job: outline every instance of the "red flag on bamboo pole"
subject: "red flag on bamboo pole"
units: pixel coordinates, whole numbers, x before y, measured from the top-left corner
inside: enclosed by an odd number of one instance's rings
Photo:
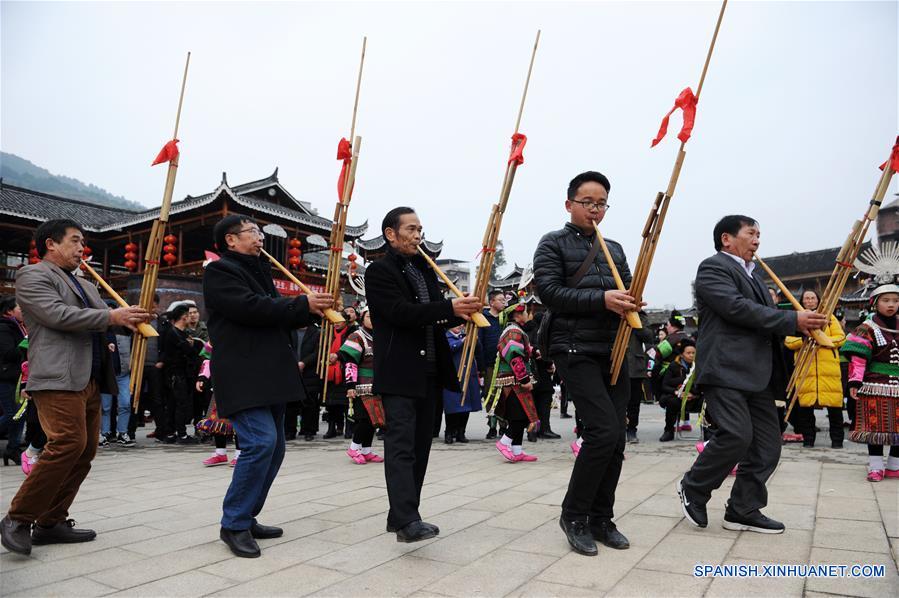
[[[337,154],[337,159],[342,161],[342,165],[337,183],[338,199],[341,200],[343,199],[347,170],[351,164],[352,156],[352,150],[350,142],[345,138],[341,138],[338,145]]]
[[[879,166],[880,170],[884,170],[888,163],[890,164],[890,168],[895,172],[899,172],[899,136],[897,136],[896,142],[893,147],[890,158]]]
[[[179,150],[177,146],[179,139],[173,139],[164,145],[151,165],[154,166],[161,163],[170,162],[179,155]]]
[[[524,160],[523,154],[523,150],[527,142],[527,138],[524,134],[515,132],[512,137],[512,148],[508,162],[509,165],[514,161],[519,165],[523,164]]]
[[[669,122],[669,118],[675,110],[680,109],[683,111],[683,125],[677,137],[684,143],[688,141],[691,135],[695,119],[697,102],[698,100],[690,87],[686,87],[679,95],[676,99],[673,107],[663,118],[657,135],[652,142],[651,147],[655,147],[666,135]]]

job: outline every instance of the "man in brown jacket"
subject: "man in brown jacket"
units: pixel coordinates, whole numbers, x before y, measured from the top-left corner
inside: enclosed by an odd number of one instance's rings
[[[112,390],[109,375],[112,371],[102,334],[108,327],[118,325],[131,328],[151,318],[146,311],[136,307],[108,309],[94,286],[72,274],[79,266],[84,247],[83,230],[73,220],[49,220],[37,228],[35,239],[41,262],[23,267],[16,276],[16,294],[29,334],[29,377],[26,388],[35,404],[48,440],[40,459],[13,499],[7,514],[0,522],[2,545],[13,553],[30,554],[32,544],[68,543],[90,541],[97,535],[93,530],[75,529],[73,520],[68,519],[68,510],[89,470],[96,451],[100,424],[100,391]]]

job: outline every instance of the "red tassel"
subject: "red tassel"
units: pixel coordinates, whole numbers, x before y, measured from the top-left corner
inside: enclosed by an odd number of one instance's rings
[[[652,142],[651,147],[655,147],[666,135],[669,122],[669,118],[673,112],[679,108],[683,111],[683,125],[678,135],[678,139],[685,143],[690,139],[695,120],[696,108],[698,100],[693,93],[691,88],[687,86],[679,95],[676,99],[673,107],[663,118],[657,135]]]

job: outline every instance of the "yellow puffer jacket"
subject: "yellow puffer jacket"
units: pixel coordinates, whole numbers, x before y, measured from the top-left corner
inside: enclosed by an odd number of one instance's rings
[[[799,391],[798,403],[804,407],[843,407],[843,397],[838,348],[844,344],[846,336],[836,318],[832,316],[825,333],[834,342],[835,348],[818,347],[815,358]],[[795,352],[801,348],[804,337],[788,336],[785,340],[785,346]]]

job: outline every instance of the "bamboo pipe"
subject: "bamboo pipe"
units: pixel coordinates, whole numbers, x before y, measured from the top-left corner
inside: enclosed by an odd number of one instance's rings
[[[619,291],[628,292],[622,280],[606,243],[597,225],[594,222],[594,228],[599,242],[606,260]],[[623,316],[626,320],[629,326],[633,329],[642,329],[642,325],[637,311],[627,311]]]
[[[296,277],[292,273],[265,250],[260,247],[260,251],[269,261],[295,284],[300,287],[303,292],[308,295],[315,292]],[[344,322],[345,320],[338,312],[331,308],[327,308],[323,312],[326,318],[333,323]]]
[[[81,263],[84,268],[100,285],[121,307],[126,308],[132,307],[104,280],[85,260],[81,260]],[[153,327],[146,323],[139,323],[136,327],[141,335],[145,337],[158,337],[158,332]]]
[[[768,275],[789,301],[796,311],[806,311],[780,279],[776,275],[757,254],[755,258]],[[820,329],[811,330],[811,337],[820,345],[827,348],[833,348],[834,344],[826,334]]]
[[[453,294],[460,298],[466,296],[439,267],[427,253],[419,245],[417,248],[419,253],[429,265],[445,283]],[[482,328],[491,326],[482,313],[477,312],[470,315],[471,319],[477,327]]]

